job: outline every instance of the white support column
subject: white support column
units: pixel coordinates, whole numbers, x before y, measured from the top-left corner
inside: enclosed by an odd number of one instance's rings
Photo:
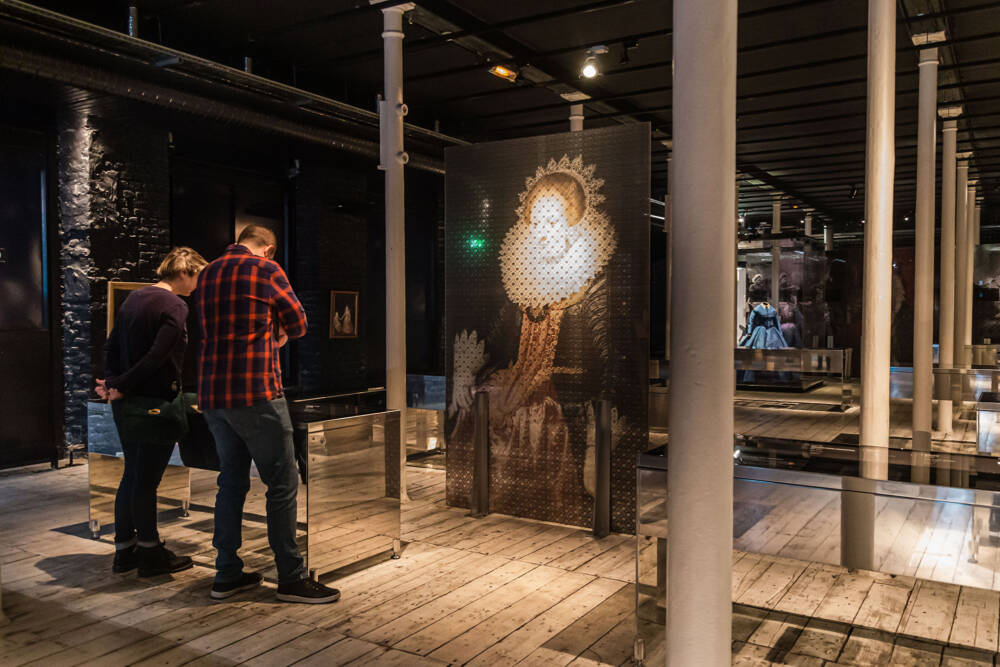
[[[805,216],[804,221],[805,228],[804,229],[804,233],[806,237],[812,237],[813,233],[813,214],[808,212]]]
[[[965,351],[965,327],[966,317],[965,308],[966,304],[965,293],[970,288],[966,283],[968,254],[966,250],[969,236],[967,219],[968,163],[964,158],[958,161],[956,184],[955,219],[956,234],[955,241],[955,286],[954,301],[955,305],[953,368],[963,368],[967,366]]]
[[[834,250],[834,232],[832,227],[828,224],[824,226],[823,234],[824,236],[824,250],[828,252]]]
[[[384,71],[384,98],[380,106],[380,147],[381,167],[385,172],[386,273],[386,392],[387,409],[400,411],[400,474],[402,498],[406,498],[406,393],[406,292],[405,247],[404,168],[408,158],[403,147],[405,106],[403,102],[403,80],[402,69],[403,13],[413,8],[414,4],[403,4],[383,9]]]
[[[977,180],[968,180],[966,216],[966,227],[967,231],[966,246],[966,270],[964,299],[965,303],[963,310],[965,314],[965,321],[963,327],[963,343],[966,347],[972,345],[973,300],[972,287],[974,283],[975,239],[975,209]],[[972,361],[971,347],[967,348],[966,359],[970,365]]]
[[[670,667],[721,667],[731,665],[733,473],[732,450],[734,426],[731,405],[734,392],[733,344],[735,283],[733,276],[736,230],[733,178],[735,173],[737,0],[675,0],[673,4],[673,128],[675,165],[673,194],[674,226],[670,414],[685,416],[672,422],[668,458],[668,595],[666,655]]]
[[[917,155],[917,188],[915,214],[915,287],[913,357],[913,411],[912,432],[914,452],[930,452],[932,424],[934,297],[933,299],[934,276],[936,139],[937,85],[938,51],[936,47],[920,50]],[[926,479],[912,480],[929,484],[929,474]],[[920,470],[927,470],[926,466],[919,466]]]
[[[869,0],[868,31],[866,179],[865,186],[865,230],[862,328],[860,456],[860,473],[864,479],[886,479],[888,471],[891,301],[892,219],[894,176],[895,84],[896,17],[894,0]],[[841,501],[841,559],[844,566],[852,568],[875,569],[875,502],[864,480],[858,480],[857,492],[844,492]]]
[[[584,114],[584,109],[583,104],[574,104],[570,106],[570,114],[569,118],[571,131],[579,131],[583,130]]]
[[[885,450],[888,446],[889,424],[892,239],[894,174],[895,74],[896,15],[894,0],[869,0],[868,31],[868,78],[865,227],[862,331],[861,414],[861,446]],[[884,479],[887,472],[887,460],[882,456],[862,462],[862,476],[874,479]]]
[[[942,141],[941,231],[940,240],[939,328],[939,369],[949,369],[953,367],[954,355],[955,279],[955,238],[956,158],[957,120],[952,119],[943,121]],[[953,405],[951,399],[938,399],[938,430],[948,434],[953,430]]]

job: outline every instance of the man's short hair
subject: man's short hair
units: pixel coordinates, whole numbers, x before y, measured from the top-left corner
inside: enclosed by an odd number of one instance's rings
[[[259,246],[277,246],[277,241],[276,236],[272,230],[262,225],[250,224],[245,227],[238,236],[237,243],[245,245],[247,241]]]

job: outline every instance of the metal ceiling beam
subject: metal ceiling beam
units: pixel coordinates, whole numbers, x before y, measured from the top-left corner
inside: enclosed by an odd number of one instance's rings
[[[502,34],[504,30],[520,26],[563,18],[576,14],[593,12],[636,2],[641,0],[598,0],[582,5],[544,12],[514,19],[492,23],[486,23],[475,19],[477,28],[463,28],[457,31],[414,40],[405,45],[404,52],[411,53],[451,43],[463,38]],[[382,49],[370,49],[350,54],[344,54],[312,63],[302,64],[307,67],[325,66],[331,63],[341,65],[381,57]],[[430,9],[433,13],[441,15],[442,6],[438,3],[436,12],[429,3],[421,2],[421,8]],[[459,8],[452,5],[452,9],[465,13]],[[467,14],[470,19],[475,18]]]
[[[815,90],[825,90],[841,86],[854,85],[864,85],[867,80],[864,76],[836,81],[821,81],[804,85],[737,95],[737,102],[743,102],[789,94],[793,94]],[[466,116],[466,120],[477,120],[543,111],[568,107],[571,103],[563,101],[547,104],[470,116]],[[666,93],[672,90],[671,86],[659,86],[601,96],[594,96],[586,102],[605,102],[632,98],[657,93]],[[781,110],[826,104],[865,101],[867,95],[859,95],[828,100],[812,101],[796,105],[787,105],[775,108]],[[941,90],[990,85],[1000,83],[1000,76],[994,78],[939,85],[937,89]],[[917,94],[917,88],[897,89],[897,96]],[[738,112],[740,116],[770,112],[772,108]],[[672,104],[645,110],[650,113],[671,110]],[[917,72],[899,72],[896,77],[915,77]]]
[[[584,53],[586,49],[599,44],[610,44],[628,41],[671,36],[672,30],[667,28],[619,36],[543,51],[536,52],[536,57],[551,57],[576,52]],[[941,18],[997,9],[1000,5],[995,2],[988,2],[905,19],[900,19],[900,23],[918,22]],[[810,35],[784,39],[740,48],[738,52],[743,53],[813,41],[830,36],[844,36],[838,31],[827,33],[815,33]],[[472,71],[482,66],[451,68],[416,76],[409,80],[429,79],[454,74]],[[763,10],[770,12],[796,8],[810,3],[802,2],[793,2]],[[866,33],[867,25],[848,28],[846,34]],[[753,10],[739,14],[741,19],[760,14],[760,10]],[[909,51],[914,48],[908,46],[897,50],[897,52]],[[866,58],[865,54],[855,57]]]

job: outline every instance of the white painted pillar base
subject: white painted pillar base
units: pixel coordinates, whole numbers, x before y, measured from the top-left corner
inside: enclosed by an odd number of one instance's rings
[[[736,251],[736,228],[733,180],[735,173],[737,0],[675,0],[673,4],[673,146],[675,163],[672,201],[674,215],[670,414],[685,417],[671,421],[668,460],[668,595],[666,657],[670,667],[725,667],[731,664],[733,473],[732,451],[734,426],[731,405],[734,392],[733,342],[735,285],[732,262]]]

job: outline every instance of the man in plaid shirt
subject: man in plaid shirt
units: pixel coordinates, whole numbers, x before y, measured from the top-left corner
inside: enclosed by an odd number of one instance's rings
[[[278,599],[286,602],[325,603],[339,600],[339,592],[309,579],[296,540],[298,478],[290,418],[283,391],[278,351],[287,341],[305,335],[307,322],[305,313],[282,268],[273,259],[277,241],[271,229],[251,224],[242,231],[237,241],[200,273],[198,284],[198,309],[202,332],[198,402],[216,442],[221,468],[215,511],[216,576],[210,596],[220,600],[260,585],[263,576],[256,572],[243,572],[243,562],[237,554],[242,542],[242,516],[246,495],[250,488],[250,468],[253,461],[266,487],[268,536],[278,574]]]

